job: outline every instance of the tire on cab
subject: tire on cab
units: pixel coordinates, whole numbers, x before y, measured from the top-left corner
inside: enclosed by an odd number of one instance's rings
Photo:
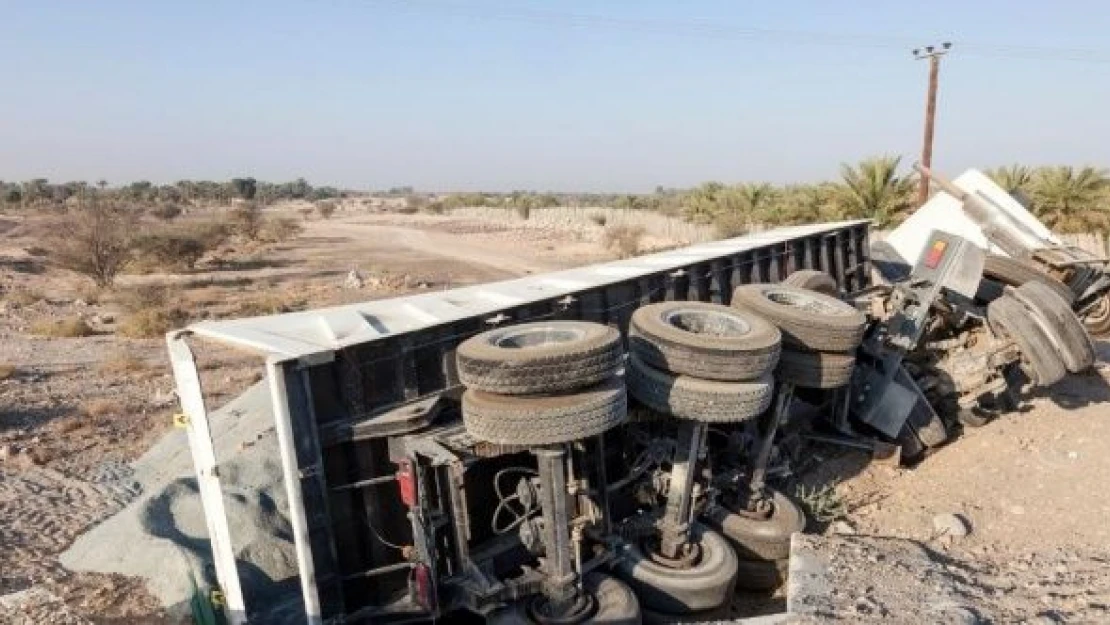
[[[782,284],[806,289],[834,297],[838,296],[839,288],[834,278],[826,272],[815,270],[804,269],[795,271],[785,278],[782,282]]]
[[[469,389],[462,396],[462,416],[467,432],[478,439],[497,444],[532,446],[563,443],[596,436],[624,422],[627,417],[627,401],[625,388],[621,378],[611,378],[601,384],[569,394],[546,396],[510,396]]]
[[[1066,375],[1067,370],[1056,346],[1034,318],[1032,312],[1016,299],[1007,294],[988,304],[987,317],[990,327],[997,333],[1010,338],[1016,343],[1021,353],[1023,368],[1037,386],[1047,387],[1056,383]]]
[[[731,600],[738,567],[738,560],[735,552],[724,537],[700,523],[693,523],[690,529],[690,540],[701,550],[698,558],[689,568],[672,568],[657,562],[637,544],[632,544],[620,553],[614,566],[614,573],[631,586],[639,599],[643,609],[668,615],[683,615],[719,608]]]
[[[856,349],[861,342],[866,326],[866,316],[854,307],[833,297],[802,288],[780,284],[753,284],[738,286],[733,293],[732,306],[755,313],[774,323],[781,330],[784,349],[795,346],[814,351],[847,352]]]
[[[752,313],[717,304],[698,302],[674,301],[641,306],[632,315],[629,328],[630,351],[642,361],[658,369],[713,380],[737,381],[758,379],[774,367],[779,358],[781,333],[775,325]]]
[[[646,407],[654,411],[682,419],[713,423],[739,422],[751,419],[765,411],[771,402],[774,382],[771,372],[756,380],[740,382],[709,380],[662,371],[646,363],[636,355],[631,355],[626,370],[626,382],[629,394]]]
[[[597,572],[591,572],[583,578],[582,589],[592,597],[596,607],[592,614],[583,621],[600,625],[640,625],[642,617],[638,599],[629,586],[617,578]],[[534,619],[532,606],[537,597],[529,597],[515,602],[509,606],[490,615],[487,621],[490,625],[518,625],[537,624],[545,621]]]
[[[1033,312],[1045,333],[1059,349],[1060,356],[1068,370],[1072,372],[1085,371],[1093,365],[1096,357],[1094,346],[1083,324],[1070,308],[1070,304],[1041,282],[1031,281],[1013,290],[1013,296]]]
[[[460,381],[470,389],[508,395],[521,395],[567,391],[592,386],[614,375],[621,365],[622,354],[619,330],[601,324],[577,321],[550,321],[513,325],[486,331],[461,343],[456,350],[456,360]]]
[[[985,278],[997,284],[1013,286],[1020,286],[1031,281],[1041,282],[1056,293],[1070,305],[1075,301],[1076,295],[1066,284],[1045,272],[1032,262],[995,254],[986,254],[983,273]],[[985,301],[992,301],[1002,294],[996,289],[987,284],[980,288],[979,297]]]

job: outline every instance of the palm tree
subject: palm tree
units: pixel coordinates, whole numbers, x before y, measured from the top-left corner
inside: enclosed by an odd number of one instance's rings
[[[1106,227],[1110,221],[1110,214],[1107,209],[1107,192],[1110,188],[1110,181],[1105,170],[1087,166],[1079,169],[1068,166],[1039,168],[1034,177],[1032,189],[1035,213],[1050,227],[1066,232],[1088,231],[1091,227]]]
[[[1016,192],[1028,193],[1030,186],[1033,181],[1033,170],[1025,166],[1015,164],[1008,166],[1001,167],[985,172],[991,179],[1008,193],[1013,194]]]
[[[877,227],[888,226],[911,208],[915,183],[911,176],[901,177],[896,174],[901,157],[882,156],[865,160],[854,167],[845,164],[840,167],[844,186],[844,202],[849,214],[873,219]]]

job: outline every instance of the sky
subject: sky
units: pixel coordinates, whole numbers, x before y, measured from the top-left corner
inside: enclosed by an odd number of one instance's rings
[[[928,63],[912,59],[911,48],[950,40],[954,47],[941,63],[934,165],[941,173],[1013,163],[1110,166],[1110,6],[1102,1],[798,1],[518,0],[262,0],[166,2],[1,0],[0,180],[136,180],[223,179],[241,175],[276,181],[305,176],[310,182],[363,190],[408,185],[429,190],[649,191],[657,186],[682,187],[705,181],[809,182],[835,177],[841,164],[880,154],[901,155],[907,167],[920,154]]]

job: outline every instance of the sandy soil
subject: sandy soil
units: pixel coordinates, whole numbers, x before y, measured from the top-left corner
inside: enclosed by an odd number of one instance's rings
[[[0,218],[0,295],[33,290],[34,302],[0,299],[0,365],[14,364],[14,372],[0,382],[0,554],[0,622],[161,622],[157,605],[136,581],[124,577],[68,573],[55,558],[77,535],[135,497],[128,489],[128,464],[167,431],[176,404],[162,340],[125,339],[114,332],[126,309],[110,295],[91,302],[76,277],[48,267],[33,254],[35,226],[17,216]],[[821,468],[803,476],[811,485],[839,480],[837,491],[850,510],[837,531],[909,538],[972,568],[974,574],[1004,579],[991,587],[987,611],[1003,621],[1048,617],[1089,622],[1106,589],[1088,588],[1072,572],[1106,565],[1110,535],[1105,522],[1110,506],[1098,493],[1110,471],[1107,367],[1066,380],[1050,394],[1033,399],[1023,411],[965,434],[912,469],[867,464],[863,455],[818,448]],[[568,228],[477,216],[405,215],[344,210],[330,220],[310,220],[302,237],[273,247],[238,250],[233,261],[182,275],[125,276],[120,286],[167,282],[195,319],[234,316],[257,310],[256,301],[276,298],[306,307],[386,297],[417,290],[477,283],[613,258],[613,252],[602,247],[599,227]],[[206,386],[218,405],[258,379],[256,359],[216,348],[201,363]],[[50,339],[30,335],[34,322],[76,316],[85,317],[98,333],[86,338]],[[971,534],[959,539],[938,535],[932,519],[942,513],[956,513],[967,519]],[[30,593],[36,612],[19,612],[11,593]],[[354,269],[364,278],[362,288],[344,288],[345,276]],[[1079,581],[1054,590],[1059,576]],[[1102,344],[1101,361],[1110,360],[1110,347]],[[660,248],[679,241],[652,240]]]

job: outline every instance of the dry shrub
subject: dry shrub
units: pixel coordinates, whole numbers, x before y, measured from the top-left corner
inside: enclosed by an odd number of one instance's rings
[[[303,230],[303,226],[293,218],[285,217],[267,219],[263,224],[258,235],[259,239],[266,242],[275,243],[286,241],[294,238],[300,234]]]
[[[101,287],[110,287],[116,276],[131,258],[132,216],[119,207],[99,203],[71,211],[54,220],[50,226],[50,233],[46,241],[48,255],[57,265],[88,277]]]
[[[329,200],[316,202],[316,211],[322,218],[327,219],[331,217],[336,211],[338,207],[336,202]]]
[[[86,303],[87,304],[94,305],[100,302],[104,294],[103,289],[94,285],[89,285],[85,284],[75,290],[74,293],[78,299]]]
[[[749,219],[738,212],[734,211],[730,212],[726,212],[716,216],[713,224],[718,237],[723,238],[730,238],[746,234],[750,231],[751,227]]]
[[[117,332],[121,335],[130,338],[155,338],[160,337],[170,331],[184,326],[188,321],[188,315],[181,309],[174,307],[153,307],[136,310],[121,322]]]
[[[628,258],[639,253],[641,240],[645,233],[644,227],[636,225],[619,225],[606,227],[603,237],[603,244],[608,248],[618,253],[621,258]]]
[[[91,336],[95,333],[91,327],[80,317],[58,320],[48,320],[37,322],[31,326],[31,332],[35,335],[54,338],[70,338]]]
[[[100,372],[108,374],[125,374],[134,373],[146,370],[149,366],[147,362],[138,357],[126,352],[120,352],[108,360],[101,363],[98,368]]]
[[[12,290],[3,297],[3,301],[11,305],[18,307],[22,307],[29,306],[46,298],[41,293],[28,289],[21,288]]]
[[[134,242],[134,250],[137,265],[149,269],[172,272],[192,269],[208,249],[204,241],[184,233],[163,231],[147,233],[136,238]]]
[[[85,401],[81,406],[81,410],[84,415],[91,418],[100,418],[120,414],[125,410],[125,406],[120,402],[116,400],[105,398],[98,398]]]
[[[588,219],[596,225],[603,227],[608,223],[608,218],[605,214],[597,213],[593,213],[588,216]]]
[[[148,309],[164,307],[169,298],[169,290],[167,286],[159,284],[149,284],[132,287],[118,292],[116,298],[120,306],[130,312],[136,312]]]
[[[247,317],[286,313],[301,310],[307,307],[307,300],[288,293],[272,294],[255,299],[244,301],[239,304],[235,312],[236,315]]]
[[[4,363],[0,365],[0,380],[6,380],[14,376],[16,370],[16,366],[11,364]]]
[[[179,206],[172,204],[165,204],[151,208],[148,212],[151,216],[164,220],[171,220],[181,215],[183,211]]]
[[[229,220],[231,229],[234,233],[242,236],[250,240],[256,239],[261,228],[262,222],[262,218],[261,209],[258,204],[251,202],[244,202],[237,207],[231,214]]]

